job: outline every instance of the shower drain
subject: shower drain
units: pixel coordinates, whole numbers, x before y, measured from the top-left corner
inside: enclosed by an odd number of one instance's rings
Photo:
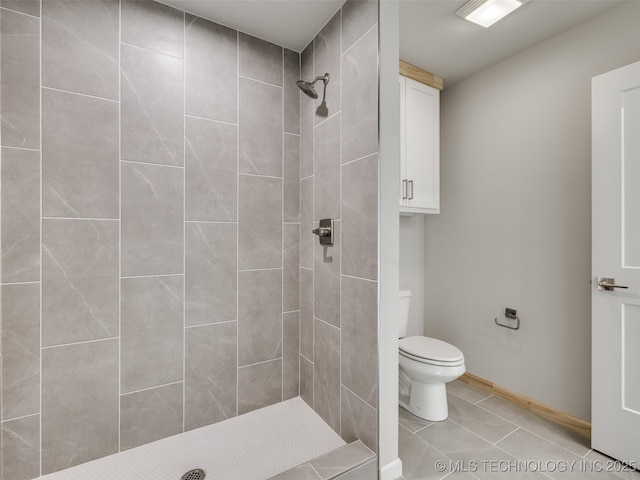
[[[202,480],[205,478],[205,474],[204,470],[200,469],[194,469],[187,472],[182,476],[180,480]]]

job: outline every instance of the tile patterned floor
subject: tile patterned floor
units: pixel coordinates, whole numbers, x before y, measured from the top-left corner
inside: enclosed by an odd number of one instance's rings
[[[449,417],[446,421],[432,423],[421,419],[400,408],[399,413],[399,455],[403,463],[404,479],[409,480],[448,480],[499,479],[503,480],[536,479],[586,480],[590,479],[607,480],[640,480],[640,472],[630,471],[622,465],[590,448],[588,439],[570,430],[524,410],[506,401],[459,381],[447,385],[449,408]]]

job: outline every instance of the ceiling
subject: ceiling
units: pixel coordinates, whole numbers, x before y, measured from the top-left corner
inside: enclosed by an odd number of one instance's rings
[[[444,78],[446,86],[453,83],[621,3],[621,0],[530,0],[519,9],[487,29],[460,19],[454,13],[466,0],[400,0],[400,58]],[[160,0],[164,3],[297,51],[303,50],[345,1],[343,0]]]

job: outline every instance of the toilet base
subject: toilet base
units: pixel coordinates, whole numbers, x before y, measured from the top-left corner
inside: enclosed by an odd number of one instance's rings
[[[399,401],[399,405],[417,417],[430,421],[445,421],[448,417],[448,407],[445,383],[433,384],[425,384],[414,381],[411,382],[410,396],[400,395]]]

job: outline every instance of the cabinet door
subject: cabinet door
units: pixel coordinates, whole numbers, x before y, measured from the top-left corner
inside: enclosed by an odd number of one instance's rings
[[[404,178],[408,179],[410,184],[408,206],[419,209],[427,213],[439,213],[439,90],[410,79],[406,77],[405,96],[405,126],[406,172]]]

